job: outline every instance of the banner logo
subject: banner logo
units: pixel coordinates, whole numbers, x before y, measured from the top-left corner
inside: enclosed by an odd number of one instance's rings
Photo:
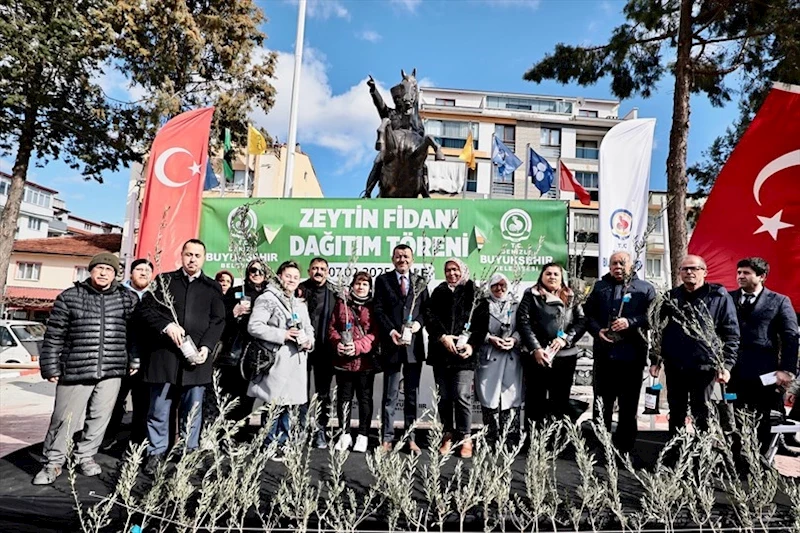
[[[227,224],[230,235],[240,238],[252,233],[256,228],[258,224],[258,220],[255,212],[251,209],[247,209],[243,207],[238,207],[232,210],[231,210],[227,219]],[[246,211],[247,215],[243,216]]]
[[[502,237],[507,240],[515,243],[529,239],[532,228],[532,221],[528,213],[520,209],[515,208],[507,211],[501,219],[500,225]]]
[[[625,209],[617,209],[612,214],[610,218],[610,223],[612,235],[618,239],[625,240],[631,236],[633,221],[631,212]]]

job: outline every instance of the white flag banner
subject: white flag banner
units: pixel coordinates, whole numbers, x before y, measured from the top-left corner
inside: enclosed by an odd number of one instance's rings
[[[600,277],[609,271],[608,258],[616,251],[628,251],[634,262],[634,267],[639,278],[645,279],[645,256],[635,257],[635,245],[642,237],[648,224],[648,202],[650,167],[656,119],[636,119],[624,121],[612,128],[603,139],[599,151],[599,262],[598,269]]]

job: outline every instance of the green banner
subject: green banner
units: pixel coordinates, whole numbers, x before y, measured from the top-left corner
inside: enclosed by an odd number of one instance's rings
[[[354,255],[358,257],[355,269],[364,269],[375,275],[392,269],[390,257],[396,244],[408,244],[414,250],[415,268],[431,263],[435,266],[435,278],[442,279],[444,260],[457,256],[469,266],[472,277],[479,279],[498,265],[497,270],[508,275],[524,273],[524,280],[535,280],[542,264],[554,261],[566,266],[567,256],[566,229],[567,206],[565,202],[468,199],[236,199],[203,199],[200,236],[208,248],[204,271],[212,276],[220,269],[228,269],[241,279],[243,266],[235,263],[230,242],[241,230],[231,231],[235,210],[245,204],[251,205],[245,226],[258,235],[258,255],[275,269],[282,262],[291,258],[299,263],[304,274],[310,260],[317,256],[325,257],[330,263],[332,276],[337,276],[343,267],[347,267]]]

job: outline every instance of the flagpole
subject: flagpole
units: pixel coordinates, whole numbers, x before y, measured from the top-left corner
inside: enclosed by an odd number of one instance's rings
[[[284,179],[283,197],[287,198],[292,196],[294,161],[295,149],[297,134],[297,118],[303,48],[305,17],[307,0],[299,0],[297,30],[295,48],[293,82],[292,86],[290,110],[290,118],[288,134],[287,157]]]
[[[525,200],[529,200],[529,184],[533,176],[530,176],[530,143],[526,143],[526,169],[525,174],[526,172],[525,189]]]
[[[247,141],[246,145],[245,160],[245,168],[244,191],[244,196],[249,198],[249,182],[250,144],[250,133],[249,129],[251,125],[248,123]]]
[[[558,170],[556,178],[556,186],[555,199],[560,200],[560,195],[561,189],[560,191],[561,171],[561,160],[559,157],[557,160],[557,170]]]
[[[490,154],[492,167],[496,168],[494,161],[495,142],[496,133],[492,134],[491,150]],[[492,193],[494,181],[494,170],[490,174],[490,182],[489,195],[489,199],[492,199]]]

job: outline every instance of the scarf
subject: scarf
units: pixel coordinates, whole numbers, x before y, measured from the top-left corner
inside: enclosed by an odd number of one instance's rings
[[[371,290],[365,297],[359,297],[353,293],[351,290],[349,294],[349,299],[352,304],[356,306],[362,306],[370,302],[372,298]]]
[[[510,284],[508,279],[503,273],[496,273],[489,279],[489,306],[491,314],[496,317],[501,317],[505,321],[508,310],[507,306],[511,302]],[[491,291],[491,287],[504,280],[509,290],[502,298],[496,298]]]
[[[461,276],[459,280],[454,284],[448,283],[448,287],[453,291],[456,287],[465,285],[469,278],[469,269],[467,265],[460,259],[454,257],[449,259],[445,263],[445,268],[448,263],[454,263],[458,265],[461,272]]]

